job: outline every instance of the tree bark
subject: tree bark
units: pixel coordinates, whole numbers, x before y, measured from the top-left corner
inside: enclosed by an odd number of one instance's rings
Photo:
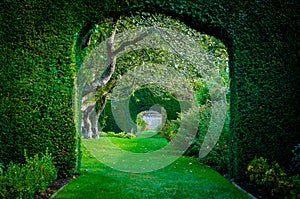
[[[92,138],[92,123],[90,119],[91,114],[94,108],[93,106],[89,106],[88,108],[83,111],[82,124],[82,133],[85,139],[86,138]]]
[[[91,106],[90,106],[83,111],[82,126],[82,132],[84,136],[84,138],[89,139],[93,138],[98,139],[99,137],[99,119],[100,115],[105,107],[106,103],[106,94],[102,96],[101,97],[97,103]]]

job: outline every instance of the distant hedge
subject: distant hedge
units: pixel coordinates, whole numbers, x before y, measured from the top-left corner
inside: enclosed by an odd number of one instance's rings
[[[296,0],[237,1],[225,0],[213,0],[209,1],[195,0],[140,0],[116,1],[98,0],[94,1],[80,0],[74,2],[67,0],[56,1],[44,0],[2,0],[0,4],[0,47],[1,51],[0,60],[0,162],[6,164],[10,161],[24,162],[23,153],[25,147],[30,156],[49,147],[60,176],[71,175],[76,167],[78,140],[72,112],[72,96],[76,72],[81,63],[78,53],[81,49],[81,39],[91,27],[107,18],[117,19],[121,15],[129,16],[140,12],[161,13],[178,18],[193,28],[221,39],[228,46],[231,83],[231,131],[232,135],[231,152],[231,177],[244,178],[247,164],[257,155],[276,161],[281,165],[287,166],[291,156],[291,151],[299,141],[300,123],[300,108],[298,104],[300,96],[300,69],[299,12],[300,2]]]
[[[181,112],[180,102],[176,100],[173,96],[167,93],[161,93],[161,96],[155,96],[152,90],[146,87],[136,90],[129,98],[129,108],[132,121],[136,121],[137,114],[143,111],[148,110],[154,105],[158,104],[163,107],[166,111],[168,120],[174,120],[179,116],[176,114]],[[111,106],[111,100],[108,100],[104,110],[99,118],[99,122],[102,126],[102,131],[107,132],[112,131],[118,133],[124,131],[130,132],[131,129],[125,129],[121,130],[117,124],[112,113]],[[186,107],[182,107],[183,110]]]

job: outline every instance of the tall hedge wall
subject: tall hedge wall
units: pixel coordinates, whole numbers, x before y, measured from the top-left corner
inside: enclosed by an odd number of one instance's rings
[[[64,177],[70,175],[75,170],[77,157],[76,150],[77,137],[73,121],[72,104],[73,83],[76,72],[76,67],[74,63],[74,35],[77,31],[75,27],[68,25],[75,20],[69,16],[66,21],[67,8],[68,4],[62,3],[55,4],[45,1],[1,1],[0,5],[1,9],[0,26],[0,47],[1,51],[0,60],[1,65],[0,72],[0,141],[1,148],[0,153],[0,162],[7,164],[11,161],[16,162],[24,162],[24,148],[30,156],[37,153],[44,152],[48,148],[55,158],[54,162],[59,171],[59,176]]]
[[[79,0],[75,2],[64,0],[53,2],[49,0],[3,0],[0,4],[0,44],[1,52],[0,59],[1,63],[0,74],[0,142],[1,146],[0,161],[6,163],[10,160],[21,161],[24,147],[32,153],[41,151],[48,147],[55,155],[56,164],[63,176],[76,168],[76,134],[72,111],[72,100],[73,80],[80,63],[76,57],[76,50],[74,44],[78,32],[83,32],[105,18],[115,18],[121,15],[144,11],[164,13],[171,16],[177,17],[195,29],[212,35],[220,39],[227,45],[230,58],[231,96],[231,129],[232,135],[231,156],[232,160],[231,175],[237,178],[243,178],[246,165],[255,155],[262,156],[275,160],[284,166],[288,163],[293,146],[299,142],[300,120],[300,109],[297,105],[300,93],[299,83],[300,71],[298,66],[300,54],[299,50],[299,1],[295,0],[234,1],[230,0],[127,0],[114,1],[108,0]]]

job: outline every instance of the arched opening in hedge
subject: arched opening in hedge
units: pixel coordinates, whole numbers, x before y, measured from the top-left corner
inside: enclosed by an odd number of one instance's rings
[[[229,81],[228,72],[229,74],[228,61],[228,57],[227,50],[224,45],[224,44],[215,38],[207,35],[201,35],[197,37],[199,44],[197,44],[199,47],[205,49],[202,52],[206,51],[210,53],[207,53],[214,56],[204,58],[209,60],[210,64],[217,65],[217,74],[213,75],[220,75],[220,82],[216,83],[219,84],[221,81],[221,84],[225,84],[225,89],[229,89]],[[197,72],[201,68],[196,69],[191,66],[183,69],[188,70],[193,70],[193,75],[188,79],[194,83],[194,88],[198,90],[197,97],[198,102],[201,106],[207,103],[210,104],[213,99],[211,98],[212,92],[211,93],[207,87],[209,83],[205,82],[205,78],[213,78],[211,77],[205,77],[200,75],[201,72]],[[96,24],[93,29],[88,32],[84,37],[83,35],[84,41],[81,43],[88,46],[98,42],[93,38],[95,33],[97,38],[106,37],[103,35],[99,34],[99,32],[102,33],[108,30],[113,36],[114,32],[112,29],[106,28],[111,24],[107,23],[100,24],[100,25]],[[159,20],[151,22],[158,25],[163,25],[167,26],[173,23],[181,28],[183,32],[184,32],[190,37],[196,37],[198,33],[186,26],[182,25],[177,25],[183,22],[175,21],[171,22],[173,21],[169,18],[158,15],[156,17],[165,20],[165,24]],[[131,105],[130,115],[132,113],[131,117],[133,117],[133,121],[136,121],[136,117],[139,112],[144,111],[152,106],[158,102],[159,100],[150,103],[138,110],[136,105],[132,105],[133,103],[142,100],[133,98],[140,98],[137,93],[133,93],[131,100],[133,99],[134,102],[129,104],[129,107]],[[133,57],[139,54],[142,58],[144,54],[149,54],[153,53],[154,55],[153,57],[149,56],[151,62],[151,58],[155,57],[155,53],[159,53],[156,55],[161,57],[158,58],[162,60],[162,55],[170,56],[163,51],[157,51],[152,50],[140,51],[134,52],[136,54],[130,54],[132,52],[128,52],[129,56]],[[110,95],[111,89],[112,91],[115,85],[114,83],[118,81],[118,77],[115,77],[110,85],[108,80],[108,87],[104,86],[104,90],[102,90],[94,96],[98,96],[102,101],[101,97],[108,95]],[[99,109],[101,110],[99,115],[100,119],[100,124],[109,123],[110,126],[113,122],[114,123],[110,115],[109,122],[105,121],[109,115],[104,115],[103,114],[101,118],[101,112],[106,109],[102,107]],[[171,121],[171,119],[175,120],[177,115],[181,110],[173,110],[169,113],[169,108],[164,107],[168,113],[167,116]],[[202,142],[206,140],[203,137],[205,137],[205,132],[210,128],[208,123],[210,122],[208,118],[206,121],[205,128],[202,128],[203,132],[202,131]],[[117,59],[116,66],[120,60],[124,65],[127,64],[123,62],[131,62],[130,58],[126,58],[126,54],[124,54],[122,58]],[[97,131],[89,134],[85,132],[83,132],[84,137],[89,138],[93,137],[98,138]],[[121,22],[123,26],[133,26],[135,22],[130,21],[130,19],[126,18],[125,22]],[[125,68],[120,68],[116,68],[118,75],[122,76],[124,72],[128,72],[126,66]],[[120,130],[119,126],[116,128],[112,127],[116,131],[120,131],[131,132],[133,128]],[[86,116],[92,115],[92,118],[95,118],[96,112],[88,113],[87,112]],[[207,65],[207,66],[203,66],[202,70],[210,70],[209,66],[213,65]],[[197,145],[195,141],[193,145],[197,146],[199,151],[201,147],[197,140]],[[87,117],[83,119],[82,126],[84,126],[85,119],[90,119]],[[143,100],[152,98],[149,95],[148,97],[141,99]],[[107,107],[109,109],[113,108],[110,103]],[[203,55],[195,53],[194,56],[201,56]],[[211,108],[206,108],[206,111],[210,112]],[[103,28],[103,24],[105,24],[105,28],[99,29],[99,26]],[[211,145],[215,145],[217,141],[214,141]],[[129,43],[136,40],[133,39],[131,42],[129,38],[128,44]],[[224,145],[229,145],[228,140],[227,141]],[[112,129],[106,129],[106,131],[112,131]],[[93,123],[92,120],[91,122],[87,123],[89,125]],[[176,117],[169,117],[173,114]],[[181,65],[178,70],[182,70]],[[173,79],[173,81],[180,81],[179,79],[177,80]],[[218,138],[220,134],[214,136]],[[222,124],[221,131],[224,124],[224,122]],[[90,53],[95,54],[92,50]],[[133,17],[133,21],[137,19]],[[97,75],[101,77],[101,73]],[[91,66],[88,66],[89,71]],[[113,73],[110,78],[113,78]],[[158,99],[163,97],[161,95]],[[125,56],[125,61],[120,59],[124,59]],[[92,83],[88,84],[89,87]],[[225,93],[228,94],[229,90]],[[97,55],[101,57],[101,54]],[[89,78],[95,78],[90,76]],[[200,79],[196,80],[196,78],[200,78]],[[92,82],[96,82],[93,79]],[[211,83],[215,83],[217,82],[209,82]],[[227,98],[229,100],[229,94]],[[162,103],[161,99],[159,103]],[[155,16],[151,19],[152,21]],[[122,47],[123,44],[119,45]],[[84,92],[85,87],[82,91]],[[115,30],[117,29],[115,25]],[[201,78],[204,79],[200,81]],[[206,117],[211,117],[206,115]],[[145,20],[143,21],[140,22],[145,22]],[[194,52],[198,52],[197,50]],[[122,74],[122,70],[124,70],[123,72]],[[145,103],[144,101],[141,103]],[[203,62],[204,65],[206,64]],[[175,65],[176,68],[176,62]],[[84,109],[89,110],[90,109]],[[92,58],[95,59],[97,58]],[[196,62],[191,62],[194,63]],[[84,73],[86,72],[81,72]],[[117,125],[112,125],[115,126]],[[228,159],[228,154],[227,157]],[[228,138],[228,134],[227,137]]]
[[[299,25],[298,1],[274,1],[272,5],[267,1],[241,1],[237,2],[228,0],[212,1],[196,1],[176,0],[165,1],[153,0],[93,1],[80,0],[73,4],[64,0],[50,3],[45,1],[36,0],[28,2],[6,1],[2,2],[3,9],[0,15],[4,20],[0,22],[2,28],[0,32],[3,52],[1,58],[4,67],[0,68],[1,78],[1,98],[0,109],[2,116],[0,122],[3,128],[0,133],[0,144],[5,147],[0,152],[0,160],[6,165],[11,161],[24,163],[24,147],[28,150],[28,155],[33,155],[48,148],[54,154],[56,167],[60,170],[60,176],[71,175],[76,167],[76,132],[72,117],[72,92],[76,70],[76,64],[80,66],[80,60],[74,51],[79,51],[74,44],[74,34],[82,29],[75,39],[84,40],[86,34],[93,26],[106,18],[118,18],[122,15],[138,14],[142,12],[161,13],[180,19],[194,29],[199,30],[220,39],[228,48],[231,82],[231,130],[233,137],[231,146],[232,158],[232,177],[245,177],[245,171],[249,162],[256,156],[262,156],[272,160],[276,160],[287,168],[292,156],[292,151],[299,141],[300,118],[298,102],[299,97],[299,33],[297,29]],[[40,143],[35,145],[31,143]]]

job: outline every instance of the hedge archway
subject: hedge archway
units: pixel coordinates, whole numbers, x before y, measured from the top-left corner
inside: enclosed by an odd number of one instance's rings
[[[291,150],[299,142],[300,120],[300,109],[297,104],[299,97],[299,83],[300,71],[298,66],[299,60],[299,1],[267,1],[235,2],[227,0],[217,1],[198,1],[180,0],[160,1],[154,0],[134,1],[96,1],[92,3],[86,0],[82,0],[75,3],[65,0],[57,2],[35,0],[31,1],[6,1],[0,3],[2,9],[1,15],[0,45],[2,52],[0,58],[2,65],[0,69],[1,78],[0,109],[1,116],[0,121],[1,130],[0,135],[0,162],[6,164],[10,161],[19,162],[24,162],[23,152],[26,148],[29,155],[48,149],[55,155],[55,163],[61,176],[71,175],[77,167],[77,148],[78,140],[73,120],[72,105],[72,97],[74,85],[74,79],[81,61],[76,57],[79,46],[75,44],[92,25],[107,18],[117,19],[119,15],[127,15],[131,13],[148,12],[153,13],[157,12],[176,17],[198,31],[204,32],[218,38],[227,45],[230,59],[231,91],[231,129],[232,133],[231,156],[232,161],[231,176],[243,179],[246,166],[254,156],[263,156],[271,160],[276,160],[282,165],[287,167],[291,156]]]

